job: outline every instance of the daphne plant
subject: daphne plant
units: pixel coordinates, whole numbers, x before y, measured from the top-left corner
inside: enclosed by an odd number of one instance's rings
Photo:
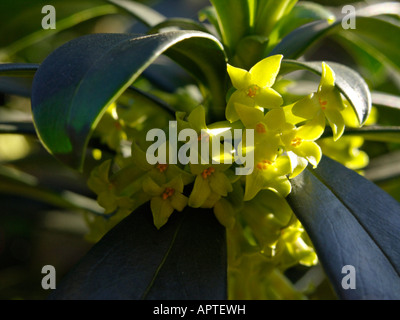
[[[320,62],[300,59],[312,44],[332,34],[345,38],[356,47],[361,43],[353,39],[376,39],[376,30],[364,26],[369,22],[383,25],[395,38],[399,26],[368,14],[368,4],[361,10],[360,29],[344,31],[334,14],[320,5],[294,1],[250,0],[215,0],[199,14],[200,21],[185,19],[167,19],[152,9],[135,2],[109,0],[113,7],[143,22],[148,28],[147,34],[139,36],[127,33],[86,35],[70,41],[53,51],[39,66],[9,65],[0,70],[34,75],[32,89],[32,111],[37,136],[48,151],[63,163],[87,175],[87,184],[102,208],[101,213],[84,212],[90,230],[86,238],[96,243],[78,267],[67,276],[52,298],[213,299],[306,299],[315,295],[315,276],[321,265],[337,297],[345,299],[385,298],[398,299],[400,290],[399,227],[400,207],[398,202],[352,169],[362,170],[368,163],[368,153],[359,149],[367,138],[385,142],[391,129],[391,141],[398,142],[398,128],[375,130],[376,110],[372,108],[370,89],[364,79],[348,66],[322,58]],[[191,75],[171,91],[150,75],[160,56],[167,56]],[[342,284],[342,267],[351,264],[357,271],[357,288],[349,291]],[[301,80],[312,73],[313,89],[304,90]],[[166,76],[172,79],[182,70],[170,63]],[[105,263],[94,272],[86,273],[87,267],[100,260]],[[398,58],[388,50],[385,57],[399,67]],[[103,288],[92,290],[98,279],[109,279]],[[124,272],[114,275],[109,272],[117,262]],[[294,71],[303,71],[300,77],[291,77]],[[382,276],[375,279],[376,267]]]

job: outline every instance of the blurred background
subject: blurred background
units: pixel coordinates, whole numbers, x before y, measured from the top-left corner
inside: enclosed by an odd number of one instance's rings
[[[19,79],[18,89],[14,86],[12,78],[0,77],[0,299],[45,299],[49,292],[41,288],[42,275],[41,270],[44,265],[52,265],[56,268],[58,281],[94,245],[84,238],[88,230],[82,210],[76,210],[69,205],[69,201],[76,202],[83,201],[85,207],[95,205],[89,200],[96,199],[86,184],[87,176],[79,174],[58,162],[41,146],[35,134],[30,107],[30,93],[31,79]],[[74,38],[91,33],[119,33],[123,32],[142,33],[146,30],[143,25],[121,10],[106,1],[98,0],[45,0],[0,0],[0,62],[40,64],[54,49]],[[357,70],[365,79],[373,91],[399,95],[400,89],[400,76],[372,54],[360,53],[341,37],[327,37],[307,52],[306,60],[329,60],[343,63]],[[364,170],[365,175],[400,200],[399,166],[400,156],[399,144],[368,141],[361,147],[370,157],[369,166]],[[168,17],[185,17],[198,20],[198,11],[211,3],[207,0],[140,0]],[[41,22],[45,14],[41,13],[42,6],[51,4],[56,8],[57,29],[42,30]],[[379,123],[400,126],[400,120],[391,108],[381,108],[379,112]],[[318,0],[314,2],[333,7],[336,11],[351,1]],[[400,105],[397,100],[392,103]]]

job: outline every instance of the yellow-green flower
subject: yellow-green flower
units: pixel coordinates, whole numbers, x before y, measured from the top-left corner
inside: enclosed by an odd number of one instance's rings
[[[268,109],[276,108],[282,105],[283,100],[280,94],[271,88],[275,81],[280,69],[281,61],[283,57],[282,55],[273,55],[275,56],[268,57],[255,64],[249,71],[229,65],[227,66],[227,70],[233,85],[236,90],[231,96],[228,102],[226,110],[226,117],[229,121],[233,122],[239,119],[235,109],[235,104],[238,103],[253,107],[267,108]]]
[[[183,193],[184,185],[181,177],[179,176],[165,184],[160,186],[149,177],[147,177],[143,182],[143,189],[147,195],[151,196],[150,205],[153,216],[154,224],[158,230],[167,222],[170,216],[174,211],[174,210],[181,211],[186,207],[188,202],[188,198],[181,193]]]
[[[253,172],[246,177],[244,201],[248,201],[254,198],[260,190],[267,189],[273,190],[285,197],[291,192],[291,185],[287,177],[292,172],[290,160],[288,156],[280,156],[274,161],[264,160],[256,162]]]
[[[323,128],[313,120],[304,125],[297,128],[292,124],[286,121],[285,111],[281,108],[268,111],[265,115],[262,111],[243,105],[237,103],[236,110],[240,119],[246,128],[253,128],[255,131],[255,161],[265,160],[273,162],[281,152],[286,152],[290,160],[291,166],[291,178],[297,175],[306,167],[309,161],[315,168],[320,160],[322,155],[320,147],[314,141],[319,138],[323,131]]]
[[[198,208],[204,206],[210,199],[211,196],[215,202],[218,201],[221,196],[226,196],[233,190],[231,181],[225,172],[229,169],[230,165],[224,164],[211,164],[207,165],[197,164],[190,164],[191,173],[196,176],[193,188],[189,198],[189,207]],[[207,207],[212,207],[213,205],[208,204]]]
[[[317,92],[311,94],[295,103],[292,109],[294,115],[308,120],[312,120],[314,124],[320,128],[322,134],[325,123],[325,116],[328,121],[333,131],[333,136],[335,141],[341,137],[344,131],[345,123],[342,113],[341,112],[346,108],[339,91],[335,86],[335,75],[333,70],[324,62],[322,64],[322,75]]]
[[[126,215],[133,211],[136,207],[142,203],[138,198],[129,194],[128,196],[119,190],[117,183],[110,181],[109,176],[111,165],[111,160],[108,160],[93,169],[88,180],[88,187],[97,194],[97,200],[100,206],[101,206],[105,209],[104,214],[119,214]]]
[[[163,184],[177,176],[181,176],[185,186],[193,181],[193,176],[189,173],[182,169],[177,165],[165,163],[158,163],[154,165],[148,163],[146,158],[146,154],[134,141],[132,144],[132,160],[133,164],[148,174],[146,175],[150,177],[158,184]]]

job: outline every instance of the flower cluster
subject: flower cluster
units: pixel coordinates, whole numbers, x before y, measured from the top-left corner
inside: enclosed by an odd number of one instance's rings
[[[284,199],[291,191],[291,180],[298,175],[309,165],[314,168],[318,166],[324,149],[329,154],[342,154],[338,150],[344,146],[357,150],[361,143],[351,138],[338,145],[337,140],[343,135],[345,124],[354,124],[357,120],[354,112],[335,85],[335,74],[328,64],[322,62],[322,75],[317,91],[288,105],[284,105],[284,98],[273,88],[279,74],[282,58],[280,54],[263,59],[248,71],[228,64],[226,69],[232,84],[226,107],[226,120],[215,123],[207,123],[207,110],[202,106],[194,107],[190,113],[176,112],[176,136],[187,131],[195,132],[195,137],[188,135],[186,141],[178,139],[179,155],[185,158],[184,162],[174,161],[169,139],[159,142],[158,156],[164,151],[164,160],[150,165],[146,152],[150,144],[133,132],[137,124],[119,118],[114,106],[99,128],[107,127],[106,121],[111,122],[112,134],[100,134],[111,149],[121,150],[121,137],[131,141],[131,155],[127,157],[117,157],[113,166],[110,159],[93,170],[88,185],[98,196],[98,203],[104,207],[107,219],[92,217],[89,222],[99,238],[105,231],[138,207],[149,201],[155,226],[159,229],[166,223],[173,212],[191,208],[212,208],[218,220],[227,228],[230,275],[230,291],[236,298],[235,290],[243,284],[242,274],[251,276],[257,265],[270,268],[269,277],[262,281],[284,282],[281,271],[297,263],[311,265],[317,263],[316,255],[301,225]],[[251,154],[254,162],[248,175],[237,175],[235,169],[245,165],[231,161],[239,155]],[[346,160],[358,164],[365,163],[364,153],[346,154]],[[321,138],[327,125],[331,127],[333,135],[330,141]],[[220,140],[220,136],[232,137],[230,151]],[[238,138],[234,133],[238,128],[241,132],[240,141],[232,141]],[[171,139],[172,127],[163,131]],[[257,277],[245,281],[260,281]],[[249,259],[258,263],[249,264]],[[213,149],[217,144],[217,152]]]

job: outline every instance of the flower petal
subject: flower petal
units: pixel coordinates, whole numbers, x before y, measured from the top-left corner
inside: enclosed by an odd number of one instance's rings
[[[262,60],[253,66],[249,72],[251,75],[251,82],[257,85],[262,88],[267,87],[272,87],[275,81],[280,69],[281,63],[283,56],[281,55],[275,55],[266,58]]]
[[[320,161],[322,156],[322,152],[320,147],[315,142],[309,141],[303,141],[298,147],[292,148],[292,151],[297,154],[297,155],[306,159],[312,164],[314,168],[317,166]]]
[[[239,118],[243,124],[246,128],[250,128],[255,127],[257,123],[263,120],[264,114],[262,111],[256,108],[245,105],[244,104],[236,103],[235,105],[236,113],[238,114]]]
[[[255,101],[251,98],[246,95],[244,91],[238,90],[231,95],[226,108],[225,113],[226,119],[232,122],[239,120],[239,117],[236,111],[235,107],[235,103],[245,105],[251,107],[255,107]]]
[[[148,171],[150,170],[155,166],[150,164],[149,163],[146,158],[146,153],[139,147],[135,141],[132,144],[131,149],[132,159],[135,164],[136,165],[141,169],[145,171]]]
[[[244,197],[243,201],[248,201],[254,198],[260,190],[261,190],[266,186],[267,180],[264,175],[262,171],[255,168],[251,174],[246,176],[245,191]]]
[[[282,109],[273,109],[269,111],[268,111],[264,118],[264,122],[267,126],[269,130],[276,131],[282,131],[286,123],[286,119],[284,110]]]
[[[301,99],[295,103],[292,109],[293,114],[298,117],[300,117],[306,119],[311,119],[315,117],[315,116],[321,109],[318,99],[318,97],[312,93],[311,94]]]
[[[233,208],[231,203],[227,200],[223,198],[222,198],[215,204],[214,209],[214,213],[217,219],[221,224],[227,228],[232,228],[235,223],[235,212]]]
[[[287,152],[287,153],[290,160],[291,168],[292,173],[289,175],[289,179],[293,179],[294,178],[303,171],[307,167],[308,163],[308,162],[305,158],[297,156],[296,154],[291,151]]]
[[[298,137],[304,140],[312,141],[316,140],[321,137],[325,129],[326,123],[325,114],[322,112],[318,112],[316,116],[305,124],[305,125],[299,127],[296,134]]]
[[[281,176],[276,178],[268,181],[268,189],[276,191],[281,195],[284,197],[286,197],[291,191],[291,184],[287,177],[285,176]]]
[[[279,135],[269,131],[265,133],[256,135],[256,139],[254,156],[255,162],[265,160],[274,161],[278,155],[279,151],[280,139]]]
[[[170,180],[174,178],[174,177],[181,176],[182,180],[184,185],[186,185],[193,182],[194,178],[193,175],[188,172],[184,170],[183,170],[176,165],[168,165],[168,169],[166,171],[166,176],[168,180]]]
[[[169,217],[173,213],[174,209],[168,200],[163,200],[163,199],[159,197],[155,197],[151,199],[150,204],[151,209],[153,217],[153,221],[156,228],[159,229],[167,222]]]
[[[338,140],[342,135],[344,131],[345,125],[344,119],[340,112],[341,111],[339,111],[335,109],[325,109],[325,114],[331,127],[332,128],[334,141]]]
[[[184,184],[182,179],[181,176],[177,176],[169,182],[166,184],[162,186],[164,187],[168,187],[172,188],[178,192],[182,193],[184,188]]]
[[[283,99],[281,95],[276,91],[274,89],[268,88],[260,88],[257,94],[255,95],[254,100],[256,105],[267,109],[279,108],[283,103]]]
[[[193,188],[193,189],[190,195],[188,204],[190,207],[197,208],[201,207],[210,195],[211,191],[209,184],[209,180],[204,178],[200,175],[199,174],[196,178]]]
[[[326,105],[324,109],[335,109],[341,111],[343,110],[347,107],[344,103],[340,93],[338,89],[334,88],[331,88],[333,89],[321,91],[318,95],[320,97],[321,101],[326,101]]]
[[[319,86],[318,91],[320,92],[324,90],[328,89],[328,90],[335,86],[335,74],[333,70],[331,69],[329,65],[324,62],[322,62],[322,75]]]
[[[193,110],[188,117],[188,121],[190,125],[195,131],[199,133],[201,130],[206,128],[205,111],[204,107],[200,105]]]
[[[249,72],[243,69],[239,68],[233,66],[228,64],[227,67],[227,71],[229,75],[233,85],[236,89],[241,90],[247,89],[252,83],[251,82],[251,76]]]
[[[227,196],[228,192],[230,192],[233,190],[230,182],[226,175],[223,172],[215,171],[212,176],[209,177],[210,181],[210,187],[213,192],[218,194],[222,196]]]
[[[283,176],[288,174],[291,173],[291,167],[290,160],[288,156],[281,156],[277,158],[273,165],[274,169],[274,176]]]
[[[146,177],[143,181],[143,190],[149,195],[155,197],[153,196],[158,196],[163,193],[164,189],[155,182],[149,177]]]
[[[180,212],[181,211],[187,206],[188,202],[188,198],[181,193],[179,192],[175,192],[170,198],[170,203],[173,208]]]

